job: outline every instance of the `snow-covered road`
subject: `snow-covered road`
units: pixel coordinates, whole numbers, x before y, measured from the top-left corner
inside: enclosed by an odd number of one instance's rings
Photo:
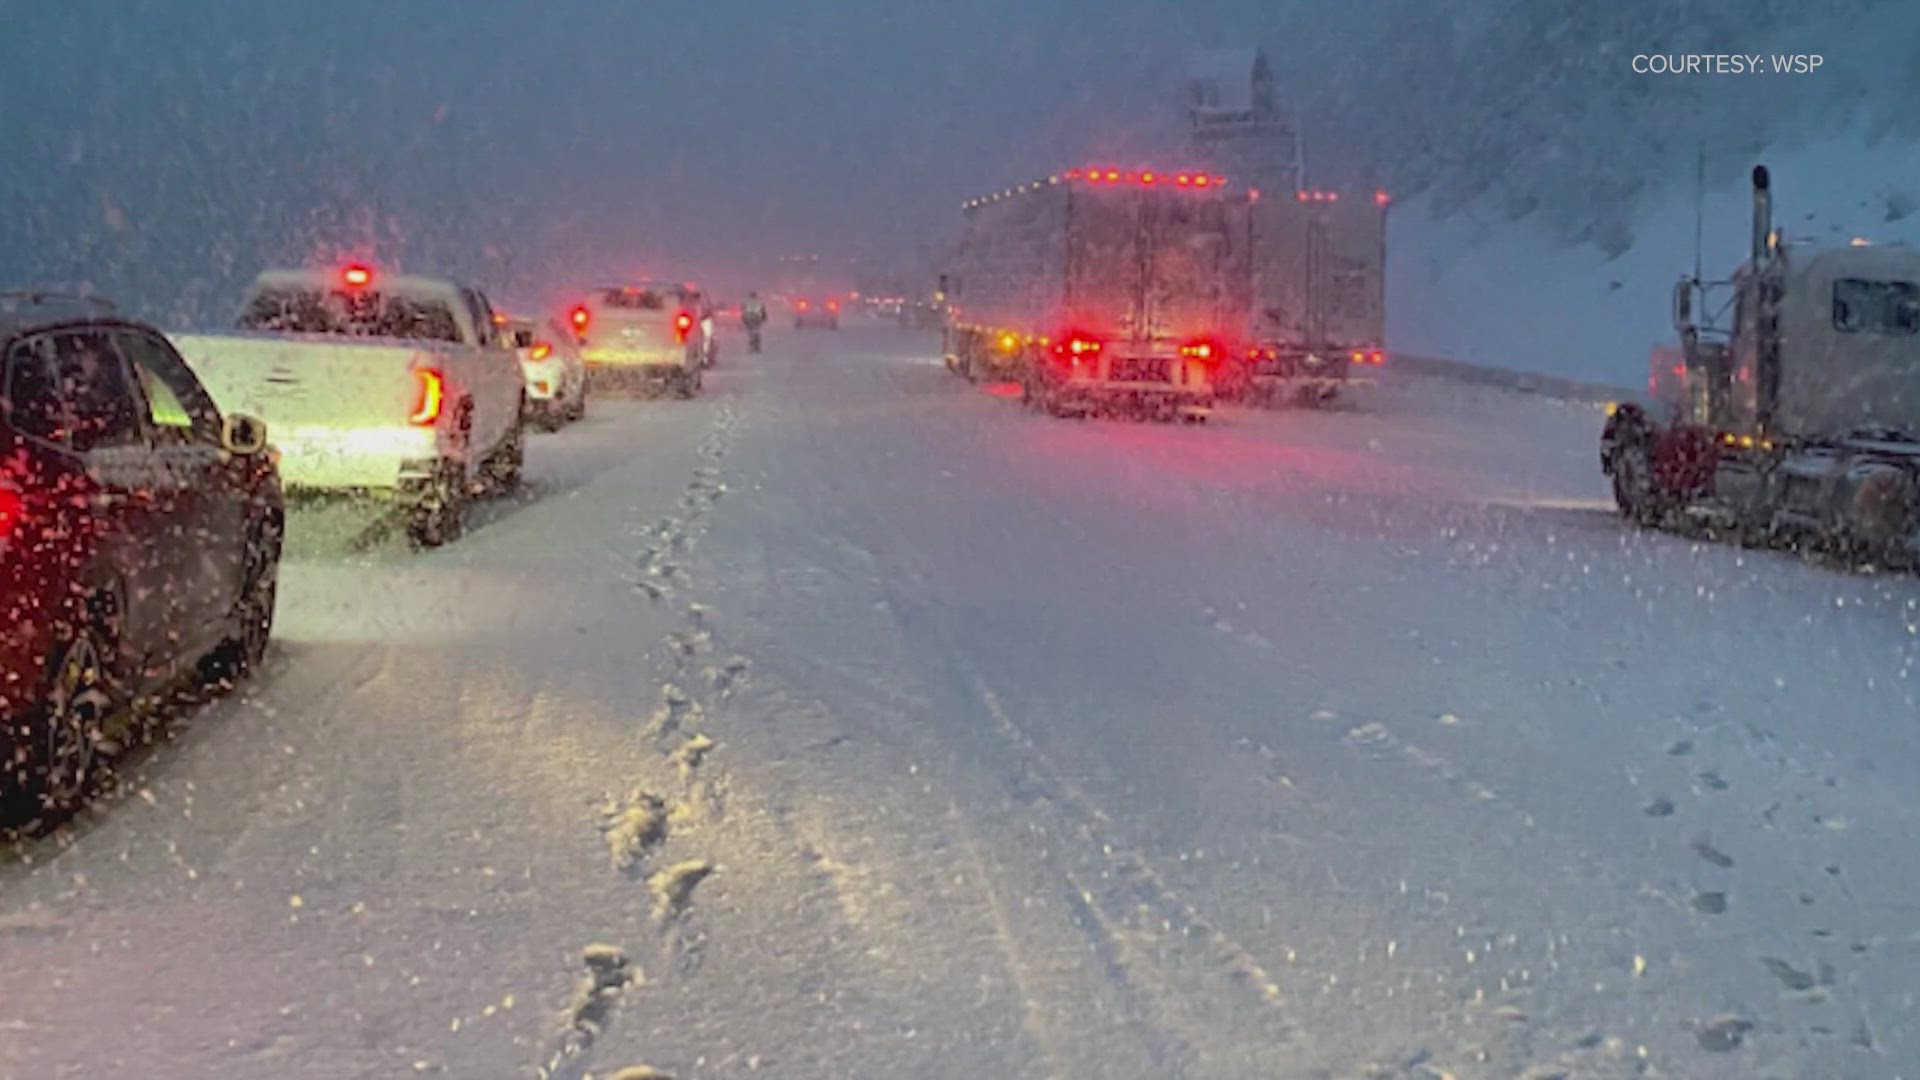
[[[611,1076],[640,1063],[688,1077],[1920,1077],[1920,925],[1910,838],[1920,832],[1920,752],[1913,743],[1920,584],[1623,528],[1609,512],[1595,456],[1596,406],[1432,382],[1386,385],[1337,413],[1229,413],[1202,427],[1045,419],[944,372],[927,335],[852,329],[772,337],[765,357],[728,356],[697,402],[599,403],[586,423],[533,443],[526,494],[438,553],[344,549],[309,515],[285,571],[279,641],[266,674],[130,765],[127,791],[0,867],[0,1077],[160,1077]]]

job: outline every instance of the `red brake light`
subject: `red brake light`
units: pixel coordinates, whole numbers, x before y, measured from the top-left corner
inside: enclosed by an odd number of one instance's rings
[[[1151,172],[1146,172],[1141,175],[1140,180],[1143,185],[1150,186],[1155,185],[1157,177],[1155,173]]]
[[[1182,346],[1180,350],[1182,356],[1192,359],[1207,361],[1213,359],[1218,351],[1212,343],[1207,341],[1195,341]]]
[[[1381,350],[1374,350],[1370,356],[1372,364],[1378,366],[1384,364],[1384,352]]]
[[[1176,185],[1184,187],[1192,184],[1192,177],[1188,174],[1183,174],[1176,175]]]
[[[691,314],[682,312],[677,315],[675,320],[676,340],[685,341],[693,325],[694,320]]]
[[[1355,364],[1362,364],[1366,363],[1366,353],[1361,350],[1354,350],[1351,354],[1351,361]]]
[[[9,537],[23,517],[24,505],[21,493],[10,487],[0,485],[0,541]]]
[[[809,304],[807,300],[802,299],[796,302],[796,310],[804,311],[808,309]]]
[[[590,320],[590,314],[586,306],[576,306],[570,314],[570,319],[576,331],[584,333]]]
[[[1193,180],[1195,187],[1208,187],[1212,182],[1212,177],[1203,174],[1195,176]]]
[[[537,342],[531,349],[529,353],[530,359],[535,361],[542,360],[551,354],[553,348],[550,344],[543,342]]]
[[[437,423],[441,413],[444,396],[444,385],[442,373],[434,370],[421,368],[413,372],[419,384],[415,408],[408,421],[415,426],[431,426]]]
[[[1105,179],[1109,182],[1119,182],[1121,179],[1121,173],[1116,170],[1108,170],[1105,175]]]
[[[357,288],[364,287],[370,284],[372,279],[372,271],[367,267],[355,264],[345,268],[342,273],[343,282],[350,287]]]
[[[837,312],[839,309],[839,303],[835,300],[828,300],[826,304],[827,310],[830,312]]]

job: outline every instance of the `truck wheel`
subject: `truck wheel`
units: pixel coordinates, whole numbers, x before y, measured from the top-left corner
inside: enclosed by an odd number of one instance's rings
[[[507,440],[483,466],[481,471],[486,493],[491,496],[508,495],[520,486],[524,464],[525,446],[525,432],[524,425],[516,423]]]
[[[1664,501],[1656,487],[1649,439],[1642,436],[1626,439],[1615,448],[1612,457],[1612,488],[1616,504],[1623,516],[1637,524],[1651,527],[1659,524],[1665,513]]]
[[[457,475],[444,474],[432,483],[409,512],[408,535],[421,548],[435,548],[457,540],[463,534],[466,503],[464,487]]]

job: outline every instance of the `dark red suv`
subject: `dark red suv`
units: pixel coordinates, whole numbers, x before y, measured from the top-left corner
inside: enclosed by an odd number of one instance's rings
[[[137,699],[191,671],[222,682],[243,677],[264,654],[272,622],[284,517],[278,474],[260,421],[236,415],[225,418],[162,333],[116,316],[101,302],[33,294],[0,294],[0,723],[0,825],[17,826],[60,811],[80,798],[100,747]]]

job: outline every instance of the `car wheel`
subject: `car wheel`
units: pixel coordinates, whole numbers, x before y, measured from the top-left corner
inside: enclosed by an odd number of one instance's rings
[[[246,582],[232,616],[232,626],[227,638],[202,660],[201,676],[203,684],[229,687],[250,675],[264,658],[270,641],[277,599],[277,584],[282,542],[280,524],[269,519],[256,527],[248,543]]]
[[[109,654],[104,636],[95,626],[76,627],[54,650],[42,702],[20,724],[16,732],[16,769],[12,794],[0,802],[0,823],[15,826],[71,811],[86,793],[107,717],[112,713],[112,697],[104,660]]]

